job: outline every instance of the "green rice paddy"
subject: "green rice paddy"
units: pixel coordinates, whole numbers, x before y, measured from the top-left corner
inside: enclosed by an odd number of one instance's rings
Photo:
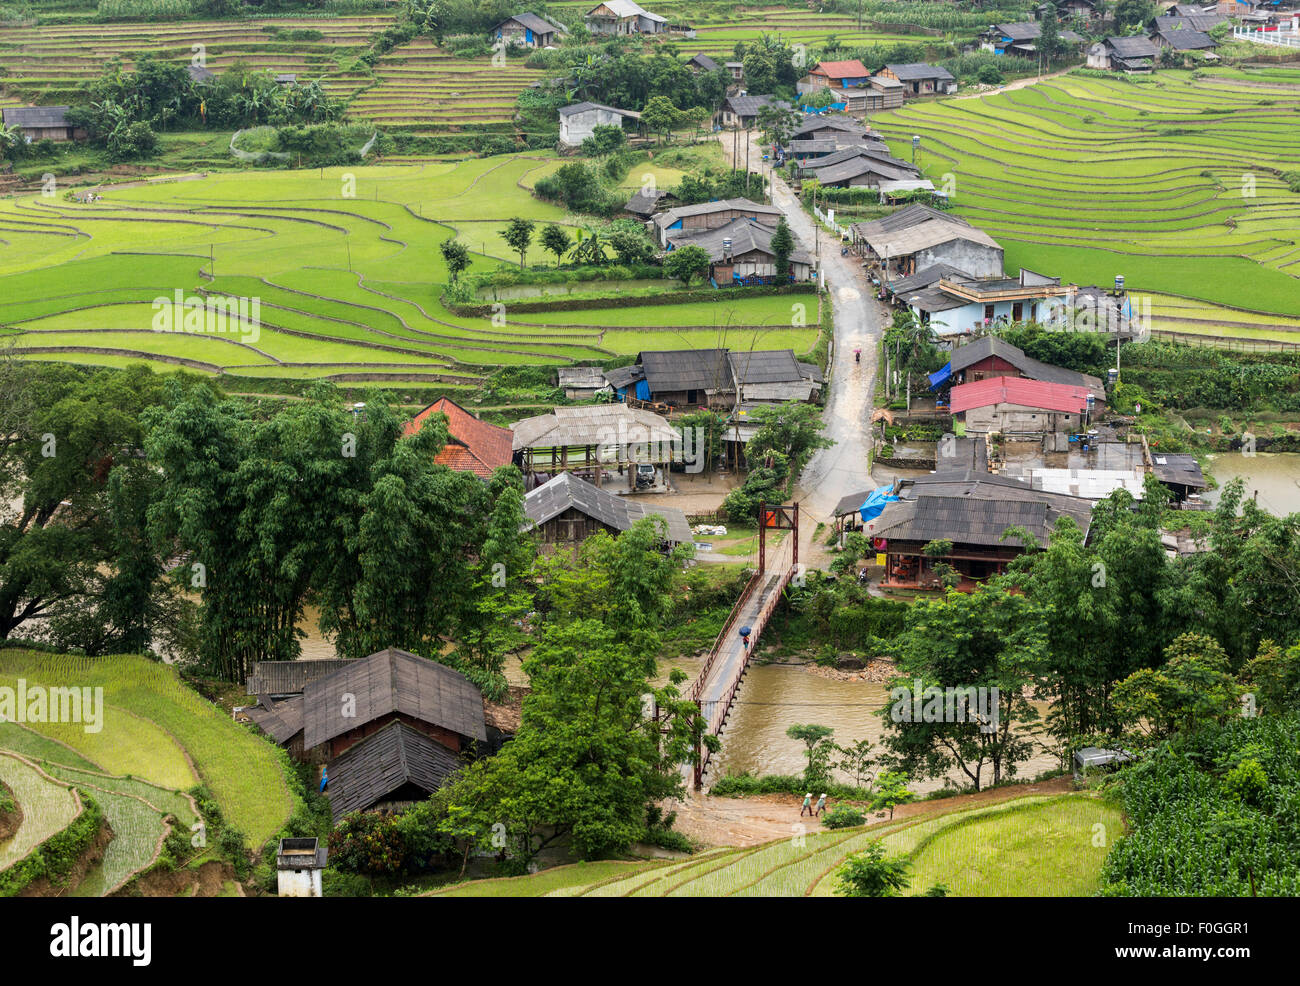
[[[910,104],[872,120],[899,153],[908,154],[912,135],[921,136],[920,164],[936,183],[948,173],[956,180],[955,211],[991,234],[1005,247],[1008,271],[1023,266],[1077,283],[1108,286],[1122,273],[1131,292],[1161,296],[1153,327],[1185,328],[1169,309],[1173,297],[1196,304],[1203,318],[1232,323],[1266,323],[1275,331],[1288,327],[1300,312],[1300,195],[1289,190],[1278,174],[1300,169],[1300,145],[1295,138],[1300,111],[1300,69],[1256,71],[1213,69],[1200,72],[1162,71],[1137,81],[1066,74],[1023,88],[981,97]]]

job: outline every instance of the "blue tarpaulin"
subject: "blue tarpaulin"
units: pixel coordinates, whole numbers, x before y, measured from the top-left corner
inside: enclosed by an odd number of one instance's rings
[[[636,398],[645,401],[650,400],[650,390],[648,381],[644,380],[636,381],[635,392]]]
[[[951,375],[951,364],[947,363],[938,371],[929,375],[930,390],[934,390],[946,383]]]
[[[887,503],[899,501],[899,497],[893,495],[893,486],[884,486],[872,491],[859,509],[862,520],[866,522],[876,519],[883,511]]]

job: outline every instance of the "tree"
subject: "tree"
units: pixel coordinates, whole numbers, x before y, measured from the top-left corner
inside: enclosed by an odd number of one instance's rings
[[[1050,70],[1052,58],[1066,51],[1066,46],[1061,36],[1059,17],[1055,4],[1049,0],[1040,18],[1040,36],[1036,42],[1038,50],[1045,62],[1046,67]]]
[[[842,758],[835,763],[836,768],[851,776],[855,786],[862,786],[863,779],[872,780],[871,768],[875,763],[874,746],[870,740],[865,738],[847,746],[835,746],[836,751]]]
[[[664,135],[668,134],[682,123],[683,113],[665,96],[655,96],[646,103],[641,115],[641,121],[648,130],[658,135],[661,142]]]
[[[1113,10],[1113,17],[1117,31],[1131,34],[1131,29],[1141,27],[1154,16],[1155,8],[1151,0],[1117,0]]]
[[[555,255],[558,268],[561,256],[570,248],[571,240],[568,233],[556,223],[550,223],[542,229],[540,239],[542,247]]]
[[[935,539],[927,543],[922,549],[922,554],[931,560],[932,569],[945,588],[955,588],[960,582],[960,575],[952,565],[942,560],[951,554],[953,547],[953,541],[945,539]]]
[[[904,856],[887,856],[884,847],[878,842],[873,842],[862,851],[849,856],[836,872],[836,893],[842,896],[853,897],[896,897],[908,884],[908,874],[911,867],[910,861]]]
[[[1178,735],[1188,735],[1212,723],[1223,723],[1236,713],[1241,689],[1228,671],[1227,655],[1215,640],[1200,634],[1186,633],[1179,636],[1166,650],[1166,661],[1163,667],[1142,669],[1120,682],[1115,688],[1114,703],[1126,726],[1130,742],[1155,742]]]
[[[731,492],[724,501],[724,507],[732,517],[755,517],[759,501],[780,502],[791,492],[800,474],[815,451],[833,446],[833,441],[822,434],[823,422],[817,407],[808,404],[788,403],[756,408],[750,417],[759,427],[747,445],[745,454],[751,468],[743,486]]]
[[[608,239],[609,244],[614,251],[619,263],[626,265],[641,264],[647,262],[654,253],[653,245],[645,235],[643,231],[615,230]]]
[[[523,268],[527,251],[531,244],[535,223],[525,219],[517,217],[511,219],[503,236],[505,241],[520,257],[520,268]]]
[[[593,127],[591,136],[583,140],[581,147],[582,153],[589,157],[600,157],[611,153],[624,145],[626,141],[625,132],[620,124],[598,124]]]
[[[801,124],[801,115],[793,109],[782,104],[769,104],[759,108],[756,120],[758,126],[766,141],[777,146],[785,146],[793,133]]]
[[[452,283],[456,283],[460,274],[468,267],[470,262],[469,251],[464,244],[454,239],[448,239],[441,242],[439,248],[448,269],[450,279]]]
[[[483,847],[491,846],[495,826],[504,825],[509,852],[517,865],[525,865],[548,845],[567,836],[579,857],[590,859],[625,851],[646,829],[651,807],[682,792],[681,763],[689,761],[705,727],[693,703],[682,700],[677,688],[687,676],[675,670],[667,686],[652,686],[655,660],[623,647],[617,631],[597,620],[547,626],[523,666],[531,683],[516,736],[497,756],[474,762],[448,792],[447,827]],[[644,696],[651,696],[659,718],[646,717]]]
[[[707,250],[695,245],[688,245],[671,250],[664,259],[664,270],[667,275],[680,281],[686,286],[695,276],[701,276],[708,272],[711,264],[711,258]]]
[[[778,278],[785,279],[790,276],[790,258],[794,248],[794,240],[784,215],[779,220],[770,242],[771,249],[774,256],[776,274]]]
[[[897,667],[902,674],[891,683],[890,703],[881,710],[890,765],[912,776],[944,777],[954,767],[966,775],[975,790],[982,788],[984,764],[991,764],[994,783],[1016,772],[1016,765],[1031,756],[1032,744],[1015,727],[1036,721],[1039,714],[1025,696],[1045,646],[1028,601],[998,585],[984,585],[969,595],[950,591],[941,599],[919,603],[908,613],[907,627],[896,641]]]
[[[805,744],[806,764],[803,777],[804,785],[810,789],[823,786],[830,780],[830,758],[836,748],[829,738],[833,735],[834,729],[818,724],[794,724],[787,728],[786,735]]]
[[[907,776],[901,772],[881,771],[875,779],[875,791],[870,804],[871,811],[888,808],[892,821],[896,807],[914,800],[915,795],[907,786]]]

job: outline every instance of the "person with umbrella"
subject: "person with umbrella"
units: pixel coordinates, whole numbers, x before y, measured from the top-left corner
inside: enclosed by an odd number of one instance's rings
[[[750,641],[749,639],[753,629],[749,626],[742,626],[739,630],[739,634],[742,641],[742,645],[747,654],[748,653]]]

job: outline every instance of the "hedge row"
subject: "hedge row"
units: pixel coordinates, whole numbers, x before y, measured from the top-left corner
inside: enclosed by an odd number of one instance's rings
[[[666,293],[658,295],[634,295],[620,294],[597,298],[571,299],[560,297],[550,301],[506,302],[506,308],[512,313],[542,313],[552,311],[573,311],[593,309],[672,305],[685,303],[721,301],[774,294],[815,294],[815,283],[807,282],[781,286],[765,286],[719,289],[708,288]],[[441,303],[457,316],[489,318],[495,313],[494,305],[502,302],[475,305],[454,303],[444,296]]]
[[[25,858],[0,874],[0,897],[14,897],[33,882],[43,877],[56,880],[70,872],[76,861],[92,843],[104,822],[103,811],[87,793],[81,792],[82,811],[70,825],[50,837]]]

